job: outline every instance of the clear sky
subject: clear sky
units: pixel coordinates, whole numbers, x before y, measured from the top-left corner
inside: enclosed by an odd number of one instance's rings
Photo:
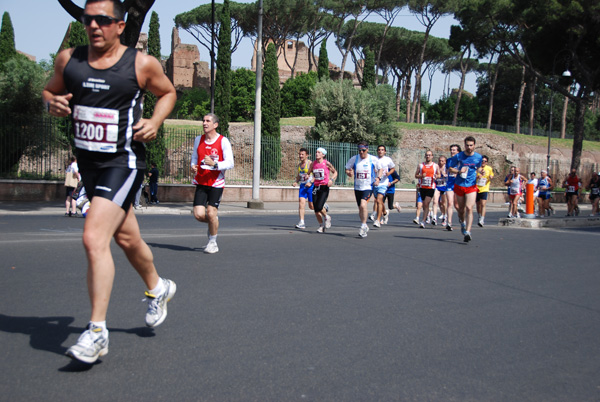
[[[57,0],[0,0],[0,12],[9,12],[15,33],[15,41],[17,49],[28,54],[35,56],[37,60],[50,59],[50,54],[56,52],[62,41],[68,25],[73,20],[60,5]],[[147,33],[151,11],[156,11],[159,17],[162,54],[166,55],[170,54],[171,43],[171,33],[176,15],[190,10],[200,5],[210,3],[206,0],[156,0],[146,19],[142,31]],[[232,56],[232,66],[250,68],[253,47],[250,39],[245,39]],[[423,27],[413,15],[405,10],[395,21],[394,25],[417,31],[424,31]],[[457,23],[451,18],[444,18],[433,27],[432,36],[448,38],[451,25]],[[444,78],[443,74],[436,74],[433,79],[431,95],[433,101],[437,100],[443,93]],[[210,61],[209,53],[189,34],[181,29],[180,36],[182,43],[197,44],[200,51],[201,60]],[[341,66],[342,57],[331,38],[328,43],[328,55],[331,62]],[[468,78],[465,89],[474,94],[476,89],[475,77],[472,73]],[[459,86],[459,78],[458,74],[452,74],[450,87],[454,88]],[[429,90],[429,80],[424,76],[424,92]],[[350,71],[355,68],[349,59],[345,69]],[[86,0],[73,0],[75,4],[83,7]]]

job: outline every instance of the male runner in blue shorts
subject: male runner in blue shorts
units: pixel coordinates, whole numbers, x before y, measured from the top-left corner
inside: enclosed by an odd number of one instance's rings
[[[453,160],[452,166],[457,166],[449,168],[450,172],[457,174],[454,186],[454,193],[456,197],[458,205],[458,215],[461,222],[462,230],[464,237],[464,242],[468,242],[472,240],[471,231],[473,216],[473,208],[476,202],[477,186],[476,187],[477,170],[482,166],[482,156],[474,151],[476,142],[475,137],[469,136],[464,139],[465,150],[449,159]]]
[[[88,263],[87,281],[91,307],[90,323],[74,345],[65,352],[70,357],[89,364],[108,353],[108,331],[106,327],[106,317],[115,271],[110,245],[113,237],[146,285],[149,303],[145,321],[147,326],[154,327],[160,325],[167,316],[167,303],[175,294],[176,286],[173,281],[159,277],[155,267],[151,250],[141,237],[139,227],[131,204],[143,180],[146,167],[144,143],[154,140],[159,128],[172,109],[176,100],[175,89],[164,73],[159,61],[155,58],[141,53],[120,43],[120,36],[125,28],[123,4],[117,0],[87,0],[81,20],[85,26],[90,45],[62,50],[56,58],[53,76],[41,93],[47,112],[56,117],[72,117],[80,171],[88,197],[92,200],[84,226],[83,241]],[[142,119],[143,94],[147,89],[158,97],[151,119]]]
[[[295,227],[299,229],[304,229],[306,228],[304,220],[305,216],[305,206],[307,201],[310,210],[314,210],[313,201],[313,195],[314,185],[307,187],[306,184],[309,180],[309,176],[308,173],[311,163],[310,159],[308,157],[308,150],[305,148],[300,148],[299,153],[298,173],[292,186],[299,186],[299,222]]]

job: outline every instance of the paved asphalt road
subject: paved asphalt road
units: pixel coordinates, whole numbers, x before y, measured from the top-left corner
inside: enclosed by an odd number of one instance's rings
[[[387,227],[372,229],[366,239],[357,238],[358,215],[333,213],[333,227],[327,234],[317,234],[314,218],[309,215],[307,231],[294,230],[295,215],[264,215],[221,216],[218,255],[204,255],[200,249],[206,242],[206,227],[185,215],[139,215],[143,236],[152,248],[160,274],[177,282],[178,292],[170,304],[166,323],[155,329],[144,328],[143,285],[116,246],[114,252],[117,271],[109,313],[110,353],[93,366],[76,363],[63,355],[87,324],[89,305],[85,282],[85,258],[80,240],[84,219],[45,215],[0,215],[0,343],[3,347],[0,368],[0,401],[135,401],[139,400],[190,401],[600,401],[600,274],[598,258],[599,229],[529,230],[494,226],[502,213],[491,212],[486,227],[473,229],[473,242],[464,244],[458,230],[451,233],[436,227],[420,229],[410,222],[414,213],[393,214]]]

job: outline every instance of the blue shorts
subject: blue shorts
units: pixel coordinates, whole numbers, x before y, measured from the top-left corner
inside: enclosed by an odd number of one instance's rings
[[[314,185],[309,186],[311,187],[307,187],[303,184],[300,184],[299,191],[299,198],[304,198],[308,200],[309,202],[313,202],[313,193]]]
[[[376,196],[379,194],[383,194],[385,195],[388,189],[388,186],[385,184],[382,185],[374,186],[374,191],[373,191]]]

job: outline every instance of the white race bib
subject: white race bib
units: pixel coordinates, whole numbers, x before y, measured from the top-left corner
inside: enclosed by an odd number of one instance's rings
[[[483,177],[480,177],[477,182],[477,185],[481,187],[482,187],[487,185],[487,178]]]
[[[118,110],[75,105],[73,114],[75,133],[75,144],[77,148],[95,152],[112,153],[116,153],[117,149],[119,114]]]
[[[568,186],[567,188],[567,192],[575,192],[576,190],[575,191],[575,186]]]
[[[325,178],[325,174],[324,169],[313,169],[313,173],[315,180],[322,180]]]

